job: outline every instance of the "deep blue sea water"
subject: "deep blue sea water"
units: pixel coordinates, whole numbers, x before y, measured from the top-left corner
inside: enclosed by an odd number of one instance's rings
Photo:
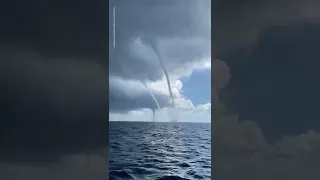
[[[209,123],[182,123],[138,122],[110,122],[109,129],[109,180],[131,179],[140,180],[155,180],[188,179],[192,180],[205,179],[211,179],[211,128]]]

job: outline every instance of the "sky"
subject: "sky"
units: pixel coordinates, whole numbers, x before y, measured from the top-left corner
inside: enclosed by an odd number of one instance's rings
[[[225,63],[225,68],[228,75],[225,88],[218,92],[219,103],[212,110],[212,168],[217,179],[319,179],[320,173],[316,170],[319,165],[320,140],[318,115],[319,89],[317,82],[320,76],[318,69],[320,26],[319,2],[311,0],[278,1],[250,0],[245,1],[225,0],[213,1],[213,22],[212,59],[219,59]],[[215,73],[212,69],[212,80]]]
[[[212,167],[216,179],[319,179],[319,128],[317,108],[318,100],[317,72],[319,33],[319,2],[315,0],[274,1],[254,0],[239,1],[235,0],[212,1],[213,9],[208,9],[207,1],[188,1],[187,8],[181,8],[180,3],[186,1],[146,1],[147,5],[142,6],[143,1],[116,1],[116,26],[116,47],[112,49],[112,41],[109,41],[110,58],[107,53],[108,26],[100,22],[107,22],[107,1],[54,1],[32,1],[28,3],[8,1],[6,6],[0,6],[0,17],[2,24],[0,31],[0,84],[1,121],[0,179],[67,179],[87,179],[84,152],[95,151],[106,152],[108,143],[108,124],[105,119],[127,120],[128,116],[151,121],[151,110],[141,110],[156,106],[139,80],[145,80],[148,86],[153,90],[162,107],[167,107],[170,101],[163,77],[163,73],[156,62],[150,59],[158,59],[152,50],[132,37],[142,37],[140,42],[151,41],[157,44],[159,50],[175,58],[163,58],[166,62],[173,86],[177,106],[188,107],[188,112],[183,108],[176,108],[183,120],[211,119],[212,131]],[[211,66],[211,102],[205,102],[206,98],[191,92],[192,83],[202,83],[196,79],[206,79],[205,74]],[[103,158],[96,152],[92,160],[94,174],[101,179],[106,178]],[[108,89],[115,94],[112,99],[107,95]],[[212,11],[212,27],[210,21],[210,16],[204,15]],[[212,60],[210,67],[207,59],[210,55]],[[112,113],[107,113],[108,101]],[[109,86],[107,75],[110,71]],[[127,16],[123,12],[133,12]],[[212,117],[207,114],[210,109]],[[20,8],[16,4],[24,4]],[[178,50],[171,53],[170,49]]]
[[[1,134],[0,143],[2,147],[0,151],[0,179],[6,180],[35,179],[87,179],[87,171],[85,153],[89,151],[93,153],[93,173],[103,179],[107,176],[105,162],[100,156],[105,155],[108,149],[108,110],[108,80],[107,76],[108,44],[108,25],[100,22],[107,22],[107,1],[96,1],[92,2],[80,1],[34,1],[27,3],[27,4],[19,0],[7,2],[0,6],[1,21],[0,38],[0,105],[0,130]]]
[[[207,69],[209,70],[195,70],[190,77],[186,78],[181,78],[183,85],[182,91],[182,95],[189,99],[195,105],[199,105],[209,102],[207,101],[211,101],[211,96],[210,98],[211,92],[211,69]]]
[[[156,121],[171,121],[174,116],[179,116],[177,121],[184,122],[210,122],[211,100],[211,9],[209,0],[195,1],[185,1],[181,0],[173,1],[133,1],[126,0],[122,1],[111,1],[109,27],[115,30],[109,33],[110,40],[109,47],[110,52],[109,65],[109,95],[110,99],[109,104],[109,121],[152,121],[152,109],[156,109]],[[156,51],[158,51],[169,75],[176,108],[173,109],[164,72],[160,64]],[[149,91],[153,93],[158,102],[160,109],[158,108]],[[150,46],[152,43],[155,49]]]

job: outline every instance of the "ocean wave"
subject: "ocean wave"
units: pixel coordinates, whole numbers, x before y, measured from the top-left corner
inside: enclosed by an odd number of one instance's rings
[[[127,180],[176,180],[186,180],[211,179],[211,152],[210,147],[211,143],[210,124],[177,123],[173,124],[169,123],[147,123],[111,122],[109,132],[110,149],[109,160],[110,179],[118,180],[122,179]]]
[[[134,180],[134,179],[129,173],[124,170],[116,170],[112,171],[109,171],[109,179],[112,180]]]

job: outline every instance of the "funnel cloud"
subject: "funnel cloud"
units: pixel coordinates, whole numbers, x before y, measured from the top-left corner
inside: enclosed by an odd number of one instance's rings
[[[210,46],[211,39],[210,32],[210,1],[183,1],[179,0],[173,1],[132,1],[124,0],[122,1],[111,1],[111,12],[115,7],[115,35],[116,47],[110,46],[109,79],[111,78],[109,95],[110,99],[110,114],[117,119],[130,119],[126,114],[132,115],[145,114],[143,117],[150,117],[151,111],[145,109],[155,109],[155,98],[158,102],[157,116],[166,117],[160,114],[168,112],[168,113],[174,115],[170,118],[158,118],[162,121],[177,121],[174,114],[185,113],[183,109],[194,109],[194,113],[199,113],[195,109],[202,104],[210,103],[210,96],[208,93],[205,101],[200,104],[193,104],[191,98],[197,98],[197,93],[183,95],[184,82],[191,76],[194,71],[206,71],[211,68],[206,65],[210,62],[211,53]],[[154,97],[151,98],[149,93],[140,82],[146,82]],[[110,32],[110,38],[113,39],[113,34]],[[111,22],[109,27],[114,27]],[[179,118],[179,121],[185,121]]]
[[[165,65],[160,54],[159,53],[159,52],[156,47],[155,44],[151,43],[150,44],[150,45],[154,50],[156,53],[158,57],[158,59],[160,63],[162,69],[165,75],[168,88],[169,92],[172,102],[172,107],[175,108],[175,104],[173,95],[172,91],[171,86],[169,75],[165,67]]]
[[[173,95],[171,87],[170,78],[167,70],[166,69],[164,62],[156,46],[155,41],[154,39],[150,39],[148,42],[149,46],[153,49],[157,56],[157,58],[162,69],[165,75],[165,77],[167,84],[168,89],[171,100],[172,106],[170,107],[175,108],[174,96]],[[178,119],[174,118],[172,119],[170,120],[172,121],[178,121]],[[153,38],[151,37],[150,37],[148,38]],[[172,118],[171,116],[170,118]]]

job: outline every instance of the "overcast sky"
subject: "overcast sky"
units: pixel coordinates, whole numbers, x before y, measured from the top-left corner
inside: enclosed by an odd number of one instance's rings
[[[112,49],[112,41],[108,41],[110,46],[109,68],[107,61],[107,25],[100,22],[107,22],[106,9],[108,1],[31,1],[27,3],[12,1],[6,6],[1,6],[0,67],[1,130],[2,134],[0,153],[0,179],[67,179],[87,179],[84,155],[74,154],[104,148],[108,143],[106,119],[125,120],[134,119],[151,120],[151,110],[140,110],[156,107],[151,97],[139,80],[144,80],[159,100],[162,107],[166,107],[170,101],[161,70],[154,52],[143,42],[149,40],[156,42],[160,52],[165,55],[164,59],[169,72],[177,105],[176,111],[183,111],[181,120],[189,121],[210,119],[209,109],[215,112],[212,118],[213,134],[212,150],[214,154],[212,164],[216,179],[319,179],[319,133],[310,129],[319,130],[317,107],[318,103],[317,70],[319,40],[318,11],[319,4],[317,0],[273,1],[253,0],[241,1],[233,0],[213,1],[213,23],[211,27],[208,1],[148,1],[144,6],[142,1],[116,1],[116,47]],[[103,159],[95,155],[93,161],[95,174],[102,179],[106,179]],[[108,100],[107,67],[110,72],[110,94],[114,93],[114,103],[110,98],[110,115],[106,110]],[[207,79],[212,79],[211,102],[206,93],[207,84],[202,84]],[[207,77],[208,71],[212,65],[211,77]],[[226,110],[234,116],[225,115],[222,110]],[[226,99],[227,107],[220,101]],[[207,63],[211,55],[214,61]],[[211,38],[213,49],[210,53]],[[210,36],[210,26],[214,31]]]
[[[220,93],[220,102],[217,108],[212,108],[212,132],[213,136],[212,147],[213,157],[212,166],[217,179],[318,179],[320,175],[316,169],[319,165],[320,139],[319,133],[320,128],[318,108],[319,100],[319,91],[318,80],[320,76],[318,69],[320,55],[318,50],[320,39],[320,26],[319,2],[312,0],[277,1],[253,0],[241,1],[229,0],[213,1],[213,11],[212,57],[220,59],[225,62],[230,76],[227,86]]]
[[[110,52],[109,67],[109,95],[110,121],[152,121],[152,113],[151,109],[158,109],[149,91],[153,93],[157,100],[161,109],[156,111],[156,121],[170,121],[170,114],[179,114],[179,121],[198,122],[210,122],[211,102],[210,90],[211,58],[211,16],[210,0],[194,1],[188,0],[166,1],[136,1],[124,0],[122,1],[112,1],[110,8],[110,19],[109,23],[110,29],[114,28],[115,36],[112,31],[109,33],[110,39],[109,48]],[[175,101],[177,108],[171,108],[170,97],[164,72],[161,67],[156,51],[150,46],[150,42],[154,43],[161,57],[168,72]],[[144,82],[148,88],[144,87]]]
[[[11,179],[86,179],[87,177],[85,153],[102,149],[102,155],[107,155],[108,135],[108,117],[107,50],[108,34],[107,17],[107,1],[34,1],[26,3],[18,0],[8,2],[1,6],[0,15],[1,22],[0,35],[0,102],[1,106],[0,111],[1,116],[0,125],[1,138],[0,159],[0,179],[6,180]],[[92,174],[99,175],[101,179],[106,179],[105,162],[98,155],[92,158],[93,166],[97,165]]]

